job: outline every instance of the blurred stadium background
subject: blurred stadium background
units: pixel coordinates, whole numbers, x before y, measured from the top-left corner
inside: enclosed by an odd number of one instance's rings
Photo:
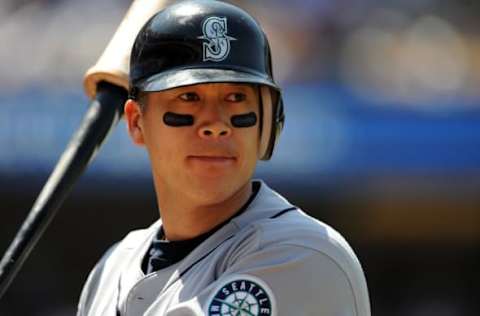
[[[271,39],[276,77],[284,87],[287,121],[277,152],[271,162],[260,164],[257,174],[308,212],[342,232],[355,249],[364,267],[370,291],[373,315],[406,316],[479,316],[480,165],[480,2],[475,0],[296,0],[235,1],[259,18]],[[99,56],[132,1],[126,0],[1,0],[0,9],[0,252],[6,249],[87,108],[88,101],[82,90],[82,74]],[[80,291],[88,272],[107,247],[131,229],[149,225],[158,215],[146,156],[141,149],[131,146],[122,122],[75,188],[0,304],[0,315],[53,316],[73,315]]]

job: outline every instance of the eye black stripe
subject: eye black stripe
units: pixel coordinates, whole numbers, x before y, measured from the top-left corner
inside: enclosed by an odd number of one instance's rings
[[[194,117],[191,115],[179,114],[171,112],[166,112],[163,117],[163,121],[166,125],[174,127],[191,126],[194,124]]]
[[[231,117],[231,122],[234,127],[243,128],[251,127],[256,125],[257,121],[257,117],[256,113],[252,112],[248,113],[239,115],[235,115]]]

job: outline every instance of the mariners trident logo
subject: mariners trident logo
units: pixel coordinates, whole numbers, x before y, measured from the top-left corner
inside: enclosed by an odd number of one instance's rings
[[[272,316],[276,315],[274,308],[273,296],[269,287],[261,280],[255,277],[243,275],[232,278],[223,283],[221,287],[216,290],[208,305],[207,315],[212,316]]]
[[[223,60],[228,57],[230,50],[230,41],[236,39],[227,35],[227,17],[217,17],[213,16],[206,19],[203,23],[202,28],[203,32],[203,36],[197,38],[207,40],[203,44],[203,61],[210,61],[219,62]]]

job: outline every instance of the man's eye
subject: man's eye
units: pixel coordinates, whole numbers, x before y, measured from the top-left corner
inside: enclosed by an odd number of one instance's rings
[[[199,101],[200,99],[197,93],[193,92],[188,92],[180,95],[179,98],[184,101],[191,102]]]
[[[226,100],[232,102],[241,102],[246,100],[246,95],[243,93],[232,93],[227,96]]]

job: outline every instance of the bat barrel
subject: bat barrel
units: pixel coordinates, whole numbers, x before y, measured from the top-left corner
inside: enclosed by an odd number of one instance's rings
[[[127,98],[127,93],[124,88],[105,82],[99,82],[96,98],[91,104],[80,126],[73,136],[39,195],[32,208],[0,262],[0,298],[2,297],[34,247],[55,215],[58,209],[68,195],[76,181],[83,172],[113,128],[123,115],[123,106]]]

